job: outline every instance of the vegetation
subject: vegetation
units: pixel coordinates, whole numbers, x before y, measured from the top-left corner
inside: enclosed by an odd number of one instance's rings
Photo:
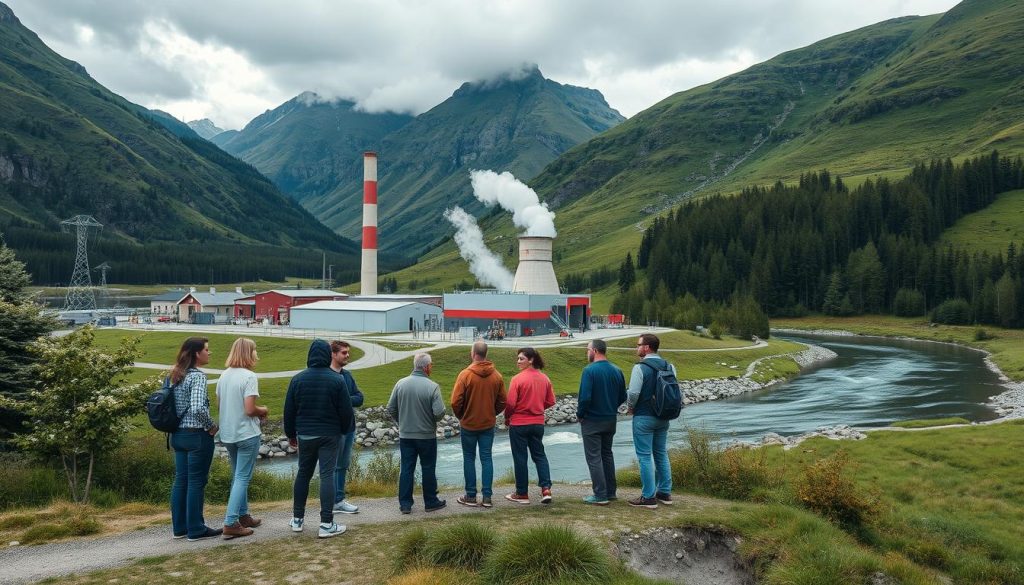
[[[424,561],[432,565],[472,571],[478,571],[483,568],[484,562],[497,543],[497,538],[494,532],[479,523],[470,521],[461,521],[444,527],[429,536],[423,548]]]
[[[959,417],[950,417],[946,418],[917,420],[893,422],[890,426],[895,427],[912,429],[933,427],[951,425],[963,425],[970,424],[969,420]]]
[[[970,253],[986,251],[991,255],[1005,252],[1008,242],[1024,242],[1024,190],[1015,190],[999,194],[994,202],[982,209],[964,216],[942,234],[940,245],[951,246],[955,249],[962,249]]]

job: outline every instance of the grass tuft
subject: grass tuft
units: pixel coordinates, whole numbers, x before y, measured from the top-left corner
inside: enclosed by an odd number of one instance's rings
[[[484,564],[485,559],[489,552],[493,549],[497,539],[493,531],[474,522],[463,521],[443,528],[431,534],[424,549],[424,556],[429,563],[434,565],[473,571],[478,571]]]
[[[425,549],[428,542],[428,536],[426,530],[421,527],[416,527],[407,531],[400,536],[395,544],[392,567],[395,573],[401,573],[412,568],[427,566],[427,560],[425,554]]]
[[[879,513],[878,497],[873,494],[865,494],[851,479],[847,470],[850,455],[844,450],[840,450],[826,458],[822,459],[807,467],[796,481],[795,491],[802,504],[811,510],[847,528],[858,529]]]
[[[522,530],[506,539],[488,558],[482,574],[488,582],[512,585],[529,585],[585,583],[607,583],[611,573],[609,561],[602,547],[595,542],[581,536],[571,529],[563,526],[538,526]]]

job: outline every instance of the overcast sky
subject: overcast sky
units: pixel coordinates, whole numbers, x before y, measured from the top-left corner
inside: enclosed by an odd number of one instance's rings
[[[784,52],[839,33],[898,16],[944,12],[957,3],[951,0],[652,0],[288,0],[2,0],[55,51],[84,65],[96,80],[133,102],[172,113],[184,121],[208,117],[222,128],[241,128],[252,118],[308,89],[326,96],[354,99],[366,110],[420,113],[445,100],[462,82],[491,78],[536,62],[548,79],[599,89],[612,106],[628,117],[677,92],[717,79]]]

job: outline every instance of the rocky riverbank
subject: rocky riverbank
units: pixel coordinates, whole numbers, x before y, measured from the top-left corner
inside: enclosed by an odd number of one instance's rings
[[[752,376],[757,372],[760,362],[779,356],[770,356],[753,362],[742,376],[699,380],[685,380],[680,382],[686,404],[722,399],[763,389],[783,381],[779,379],[763,383],[755,381]],[[365,448],[396,445],[398,441],[398,428],[382,405],[357,410],[355,443]],[[576,423],[577,399],[575,395],[565,395],[556,399],[556,404],[545,411],[545,424],[549,426]],[[288,445],[287,437],[276,432],[263,435],[260,451],[260,458],[284,457],[296,453],[295,449]],[[789,355],[802,369],[836,357],[835,352],[819,346],[810,345],[805,350]],[[437,425],[436,437],[440,440],[454,438],[460,434],[459,421],[451,414],[447,414]],[[497,419],[497,430],[502,431],[507,429],[502,414]],[[217,454],[226,457],[226,449],[218,445]],[[626,410],[624,405],[620,410],[621,415],[626,416]]]

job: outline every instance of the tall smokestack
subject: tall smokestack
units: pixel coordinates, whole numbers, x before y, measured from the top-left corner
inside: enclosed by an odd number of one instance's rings
[[[553,238],[537,236],[520,236],[519,241],[519,262],[511,291],[538,294],[559,294],[560,292],[552,263],[552,256]]]
[[[361,287],[360,292],[361,296],[377,295],[377,156],[375,152],[364,152],[363,214],[362,237]]]

